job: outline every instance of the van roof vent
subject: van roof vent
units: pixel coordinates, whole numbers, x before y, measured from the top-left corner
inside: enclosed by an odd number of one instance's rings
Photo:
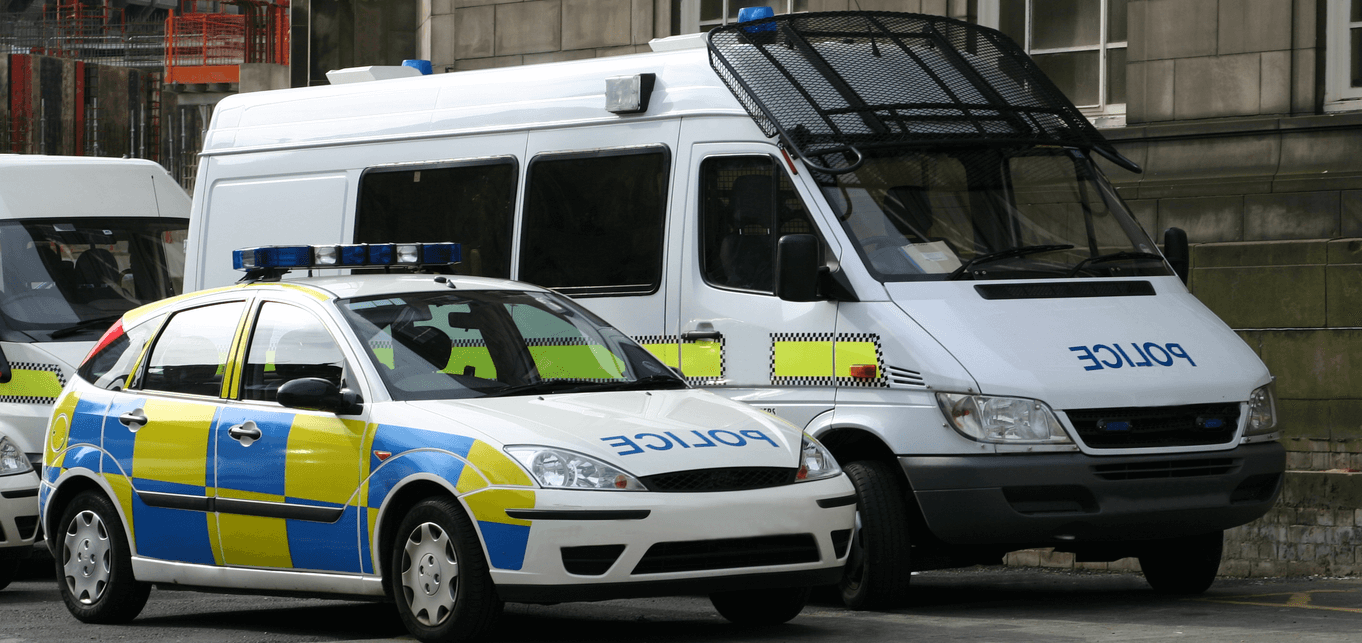
[[[858,167],[864,151],[887,147],[959,145],[1069,145],[1094,151],[1136,173],[1140,167],[1119,154],[1013,41],[996,30],[937,16],[887,12],[825,12],[789,14],[716,28],[707,35],[711,66],[768,136],[779,137],[815,169],[837,174]]]

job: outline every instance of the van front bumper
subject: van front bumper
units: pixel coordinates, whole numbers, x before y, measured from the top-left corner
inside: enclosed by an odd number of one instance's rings
[[[930,530],[944,542],[961,545],[1008,545],[1017,548],[1164,539],[1206,533],[1242,525],[1264,515],[1278,498],[1285,467],[1285,450],[1279,442],[1243,445],[1229,451],[1154,455],[1098,457],[1077,453],[959,456],[911,456],[899,458]]]

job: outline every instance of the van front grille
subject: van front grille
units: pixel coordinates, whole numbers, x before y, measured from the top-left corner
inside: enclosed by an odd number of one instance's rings
[[[1216,403],[1160,407],[1142,407],[1095,409],[1072,409],[1064,411],[1084,443],[1093,448],[1129,448],[1187,446],[1225,444],[1232,440],[1237,431],[1240,412],[1240,403]]]
[[[1233,473],[1241,467],[1241,460],[1237,458],[1207,458],[1133,462],[1092,466],[1092,470],[1097,476],[1107,480],[1124,480],[1170,478],[1182,478],[1225,475]]]

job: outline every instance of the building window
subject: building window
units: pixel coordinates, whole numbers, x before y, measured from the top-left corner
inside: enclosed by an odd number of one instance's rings
[[[736,22],[740,9],[749,7],[762,6],[772,7],[777,14],[807,11],[809,0],[672,0],[672,15],[673,35],[706,32],[716,27]]]
[[[1325,111],[1360,109],[1362,106],[1357,100],[1362,99],[1362,0],[1329,0],[1327,10]]]
[[[1127,25],[1127,0],[995,0],[996,4],[982,1],[980,8],[980,23],[995,26],[1012,38],[1028,52],[1042,70],[1089,117],[1124,114],[1126,98]]]

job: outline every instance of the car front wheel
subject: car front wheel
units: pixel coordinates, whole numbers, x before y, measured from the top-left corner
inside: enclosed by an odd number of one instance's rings
[[[449,498],[431,498],[418,503],[400,523],[391,554],[389,580],[399,614],[405,626],[417,639],[428,643],[474,639],[491,628],[503,606],[496,594],[481,547],[473,526],[457,502]]]
[[[144,607],[150,592],[150,584],[136,581],[133,575],[129,548],[121,521],[112,503],[103,494],[87,491],[75,497],[65,510],[59,523],[59,532],[53,535],[57,552],[55,567],[61,595],[70,613],[81,622],[100,624],[125,623],[134,619]]]

